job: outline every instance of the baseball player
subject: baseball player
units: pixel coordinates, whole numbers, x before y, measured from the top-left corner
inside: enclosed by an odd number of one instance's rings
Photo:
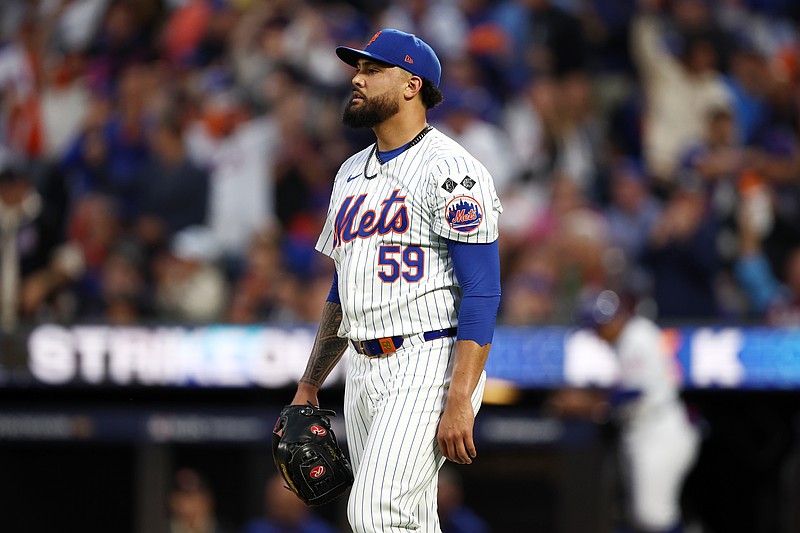
[[[661,330],[647,318],[630,314],[622,305],[617,294],[609,290],[590,290],[584,294],[579,306],[579,323],[595,330],[599,336],[613,347],[618,357],[620,368],[619,382],[610,399],[620,426],[620,456],[631,522],[636,532],[659,533],[676,533],[681,531],[680,494],[685,477],[696,458],[700,439],[696,427],[689,421],[686,410],[679,396],[677,374],[673,360],[667,353]]]
[[[445,459],[469,465],[477,455],[471,432],[485,384],[484,367],[490,348],[500,295],[498,239],[498,217],[502,210],[491,177],[484,167],[458,144],[427,124],[426,111],[441,102],[441,65],[434,51],[418,37],[391,28],[378,31],[363,50],[338,46],[337,57],[354,68],[352,95],[342,116],[346,126],[372,128],[377,142],[346,160],[335,177],[326,224],[315,247],[335,261],[336,272],[309,361],[292,404],[318,403],[317,393],[327,375],[343,356],[347,359],[344,412],[348,446],[355,477],[348,503],[348,519],[355,532],[440,531],[436,509],[437,473]]]

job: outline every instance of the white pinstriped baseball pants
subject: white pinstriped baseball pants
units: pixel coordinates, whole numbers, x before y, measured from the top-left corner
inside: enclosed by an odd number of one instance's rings
[[[437,485],[438,471],[444,462],[436,440],[439,419],[444,405],[450,379],[455,338],[445,338],[424,342],[420,335],[405,339],[403,347],[395,353],[377,358],[368,358],[350,348],[344,400],[344,411],[348,448],[355,475],[355,480],[349,497],[347,514],[350,525],[355,533],[381,533],[414,531],[422,533],[439,533],[440,529],[437,513]],[[486,379],[484,372],[472,396],[473,407],[477,415]]]

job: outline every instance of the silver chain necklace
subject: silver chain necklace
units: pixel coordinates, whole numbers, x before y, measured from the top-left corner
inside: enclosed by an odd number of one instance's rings
[[[365,163],[364,170],[364,175],[366,179],[372,179],[378,176],[378,172],[370,176],[367,172],[369,163],[373,156],[376,158],[380,165],[384,164],[377,149],[377,141],[373,147],[371,152]],[[398,156],[421,141],[423,137],[433,129],[430,125],[426,124],[420,133],[405,146]]]

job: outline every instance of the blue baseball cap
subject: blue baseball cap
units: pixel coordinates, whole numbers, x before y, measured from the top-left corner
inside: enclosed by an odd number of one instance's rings
[[[381,62],[402,68],[415,75],[428,80],[438,87],[441,80],[441,64],[433,49],[426,43],[414,35],[395,29],[383,29],[375,33],[363,50],[342,46],[336,47],[336,54],[341,60],[350,65],[356,67],[360,58],[371,58]]]

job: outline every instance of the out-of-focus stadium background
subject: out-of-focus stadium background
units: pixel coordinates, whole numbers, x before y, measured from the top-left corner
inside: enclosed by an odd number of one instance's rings
[[[414,32],[432,45],[442,58],[444,104],[430,113],[430,122],[458,140],[490,169],[505,209],[501,222],[503,300],[488,372],[493,380],[475,430],[481,456],[475,465],[457,470],[466,503],[497,532],[613,532],[621,512],[614,423],[589,416],[555,417],[546,409],[552,392],[570,389],[590,395],[615,381],[615,360],[593,337],[570,326],[576,297],[588,284],[612,285],[661,326],[683,373],[683,393],[704,432],[703,449],[684,491],[684,509],[694,532],[800,532],[800,112],[800,3],[792,0],[6,0],[0,3],[0,531],[165,532],[178,495],[204,486],[214,495],[216,518],[234,532],[264,512],[264,484],[273,471],[269,443],[272,422],[302,371],[333,267],[315,250],[334,174],[346,157],[372,142],[372,132],[345,130],[339,120],[352,73],[332,52],[337,44],[361,46],[382,26]],[[342,374],[336,373],[320,399],[340,411]],[[341,505],[314,510],[319,517],[346,531]]]

